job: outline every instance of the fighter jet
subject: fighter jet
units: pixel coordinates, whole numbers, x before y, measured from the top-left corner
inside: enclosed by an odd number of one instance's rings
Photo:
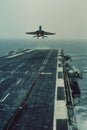
[[[38,37],[36,38],[42,37],[44,40],[44,36],[46,38],[49,38],[45,35],[55,35],[55,33],[47,32],[43,30],[42,31],[42,26],[39,26],[39,30],[32,32],[25,32],[26,34],[35,35],[34,37]]]

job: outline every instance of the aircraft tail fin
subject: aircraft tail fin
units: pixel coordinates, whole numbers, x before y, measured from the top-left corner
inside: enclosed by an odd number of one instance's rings
[[[39,26],[39,31],[43,30],[42,29],[42,26]]]

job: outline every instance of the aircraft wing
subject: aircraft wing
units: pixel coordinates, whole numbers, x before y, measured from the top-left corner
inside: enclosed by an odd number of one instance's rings
[[[36,35],[38,33],[34,32],[24,32],[27,34]]]
[[[55,33],[45,32],[44,30],[44,35],[55,35]]]

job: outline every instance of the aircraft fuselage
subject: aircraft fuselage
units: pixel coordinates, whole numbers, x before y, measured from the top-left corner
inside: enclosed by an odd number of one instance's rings
[[[36,38],[40,37],[45,38],[43,37],[49,38],[45,35],[55,35],[55,33],[45,32],[46,31],[42,30],[42,26],[39,26],[39,30],[38,30],[34,32],[26,32],[26,34],[35,35],[34,37],[38,37]]]

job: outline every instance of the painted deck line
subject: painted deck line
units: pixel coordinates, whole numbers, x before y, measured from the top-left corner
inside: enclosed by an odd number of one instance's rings
[[[11,58],[16,57],[20,55],[24,54],[24,51],[23,53],[19,53],[11,56],[6,57],[8,58]]]
[[[60,87],[64,87],[64,80],[62,79],[57,79],[56,82],[57,88],[59,86]]]
[[[0,79],[0,83],[4,81],[5,79],[4,77],[1,81]]]
[[[27,71],[24,73],[27,74],[29,72]]]
[[[63,73],[63,67],[59,67],[58,64],[58,63],[62,63],[60,59],[59,58],[61,57],[57,58],[58,62],[57,60],[57,66],[56,77],[56,81],[55,96],[54,109],[54,113],[53,126],[53,130],[57,130],[57,123],[56,123],[58,119],[61,120],[67,120],[67,116],[68,118],[67,113],[66,102],[65,98],[64,100],[57,100],[57,96],[58,96],[57,92],[59,91],[57,91],[59,86],[60,89],[60,87],[64,88],[64,78],[63,77],[61,78],[58,77],[58,73],[61,73],[59,72]],[[58,57],[60,53],[61,54],[62,53],[60,49],[60,52],[58,49]],[[64,95],[65,97],[65,92]]]
[[[61,57],[59,53],[58,58],[58,59],[62,59],[62,55]]]
[[[14,70],[10,73],[12,74],[15,73],[16,70]]]
[[[10,95],[8,92],[7,95],[0,101],[3,102],[7,99],[6,98]]]
[[[47,63],[47,60],[45,60],[43,64],[44,65],[48,64]]]
[[[20,53],[10,56],[6,57],[9,58],[11,58],[16,57],[20,55],[24,54],[28,52],[34,51],[36,49],[34,49]]]
[[[63,62],[59,61],[58,60],[58,64]]]
[[[23,79],[19,79],[16,84],[18,85],[21,81]]]
[[[65,100],[61,100],[57,101],[56,99],[55,103],[55,107],[56,105],[55,110],[55,114],[54,112],[55,119],[66,119],[67,117],[66,103]]]
[[[42,75],[51,75],[53,73],[49,72],[41,72]]]
[[[63,72],[63,67],[57,67],[57,72]]]

